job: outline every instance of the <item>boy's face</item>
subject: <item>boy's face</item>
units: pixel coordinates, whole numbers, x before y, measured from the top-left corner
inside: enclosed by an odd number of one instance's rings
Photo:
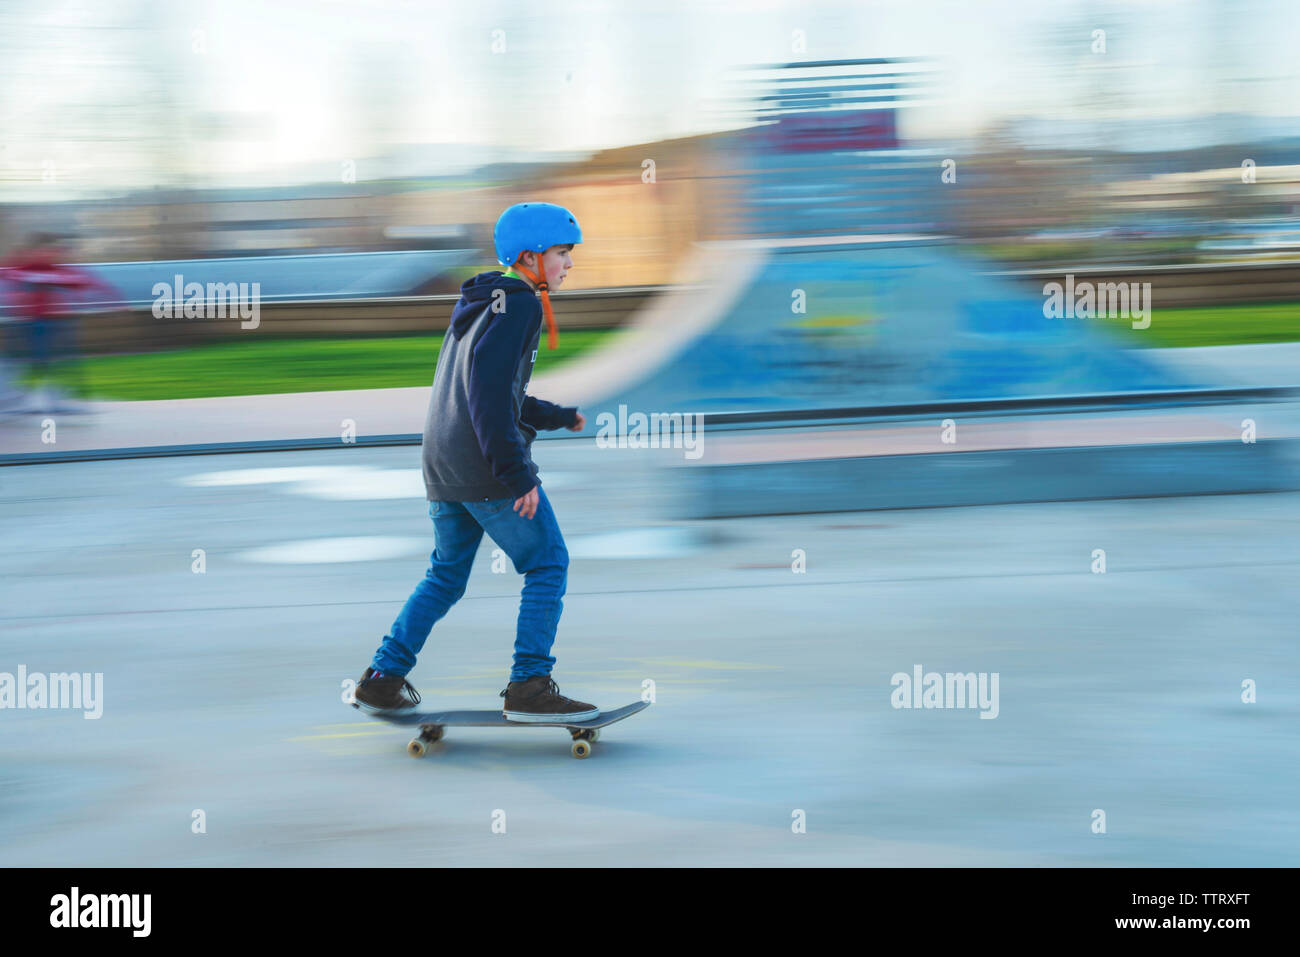
[[[569,252],[573,249],[572,244],[551,246],[541,256],[542,264],[548,285],[552,288],[558,288],[562,283],[568,271],[573,268],[573,262]],[[529,251],[524,253],[523,260],[525,266],[532,270],[536,271],[538,258],[536,253]]]

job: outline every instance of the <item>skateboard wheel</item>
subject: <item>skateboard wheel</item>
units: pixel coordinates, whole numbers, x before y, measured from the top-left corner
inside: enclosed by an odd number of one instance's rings
[[[417,758],[422,757],[426,754],[428,749],[426,743],[419,738],[415,738],[408,743],[407,752],[410,756]]]
[[[592,750],[591,744],[587,741],[582,739],[574,740],[571,748],[572,754],[575,758],[583,759],[589,756]]]
[[[595,729],[590,731],[588,735],[588,740],[593,743],[597,741],[599,737],[600,733],[599,729]]]
[[[444,728],[441,726],[422,726],[420,738],[427,744],[432,744],[441,740],[444,734]]]

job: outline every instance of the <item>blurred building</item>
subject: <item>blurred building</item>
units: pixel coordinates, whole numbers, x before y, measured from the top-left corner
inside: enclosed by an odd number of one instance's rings
[[[557,202],[574,210],[583,226],[586,241],[566,289],[659,285],[670,281],[678,257],[705,233],[705,224],[724,220],[725,191],[710,189],[709,136],[609,149],[577,163],[484,166],[470,176],[353,184],[333,184],[241,190],[223,189],[134,193],[111,200],[54,204],[11,204],[0,206],[0,253],[17,245],[32,231],[51,229],[76,235],[79,259],[88,262],[138,262],[296,253],[424,249],[474,249],[480,253],[471,269],[495,267],[491,238],[493,223],[507,205],[526,200]]]
[[[719,106],[718,125],[734,127],[726,132],[624,146],[581,157],[465,166],[468,172],[248,189],[154,189],[96,201],[0,204],[0,256],[33,231],[52,230],[78,236],[78,258],[87,262],[143,262],[303,253],[467,249],[467,261],[424,292],[454,292],[465,275],[495,265],[490,231],[502,208],[526,199],[556,202],[575,210],[587,236],[566,289],[653,287],[671,282],[686,251],[698,240],[901,233],[943,234],[983,244],[991,255],[1047,263],[1086,260],[1189,261],[1206,238],[1240,235],[1252,222],[1293,223],[1300,218],[1300,136],[1282,136],[1279,128],[1236,123],[1231,117],[1205,116],[1200,123],[1257,133],[1256,143],[1134,152],[1069,147],[1080,139],[1070,121],[1002,122],[969,142],[909,141],[899,114],[935,95],[939,68],[921,57],[779,63],[739,71],[735,97]],[[449,170],[449,159],[436,147],[404,147],[401,162],[373,161],[373,170]]]

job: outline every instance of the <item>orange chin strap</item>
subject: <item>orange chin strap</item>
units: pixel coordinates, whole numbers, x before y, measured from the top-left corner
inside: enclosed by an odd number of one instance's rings
[[[548,346],[549,350],[556,350],[558,343],[558,335],[552,307],[549,297],[549,288],[545,277],[544,264],[541,254],[537,255],[537,263],[539,275],[535,275],[522,265],[522,258],[511,268],[521,273],[534,283],[541,295],[548,336]]]

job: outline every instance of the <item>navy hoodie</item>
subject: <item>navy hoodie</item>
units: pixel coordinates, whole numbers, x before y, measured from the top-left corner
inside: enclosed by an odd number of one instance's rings
[[[465,281],[439,354],[423,437],[423,474],[428,501],[480,501],[522,497],[541,482],[529,451],[537,432],[575,425],[577,407],[563,407],[528,396],[525,392],[538,352],[543,310],[535,292],[523,281],[492,270]]]

